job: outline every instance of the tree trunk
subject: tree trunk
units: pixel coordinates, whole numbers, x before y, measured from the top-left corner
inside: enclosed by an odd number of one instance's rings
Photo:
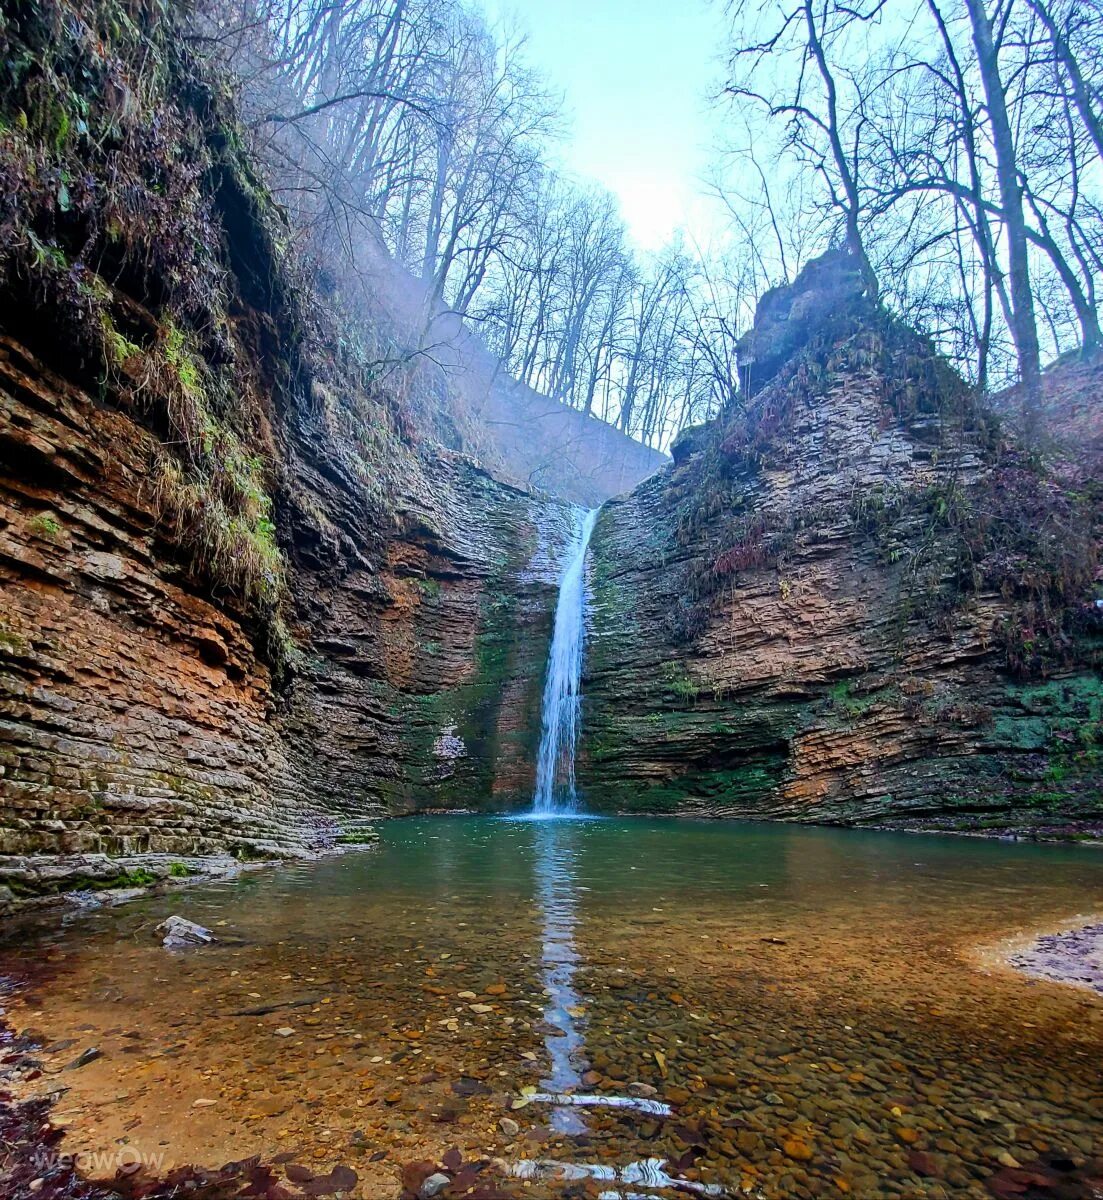
[[[1099,155],[1103,158],[1103,121],[1096,113],[1093,105],[1091,91],[1073,51],[1060,29],[1054,16],[1045,3],[1040,0],[1029,0],[1031,9],[1037,14],[1049,34],[1056,58],[1067,73],[1072,89],[1073,99],[1082,120],[1090,135]]]
[[[837,89],[834,76],[828,64],[822,40],[817,29],[811,0],[805,0],[804,11],[808,45],[817,65],[826,93],[828,117],[827,132],[832,154],[844,193],[845,236],[847,248],[857,261],[870,298],[876,300],[879,293],[879,285],[861,237],[859,219],[861,202],[857,179],[842,143],[839,123]]]
[[[1012,333],[1016,348],[1023,391],[1023,410],[1024,426],[1028,436],[1036,435],[1040,421],[1041,374],[1039,341],[1031,286],[1023,191],[1007,104],[1005,88],[1000,72],[998,54],[984,0],[966,0],[991,127],[1003,219],[1008,238],[1009,284],[1012,313]]]

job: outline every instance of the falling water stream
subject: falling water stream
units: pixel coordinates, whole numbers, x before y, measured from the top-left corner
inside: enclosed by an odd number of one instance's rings
[[[538,756],[534,813],[543,817],[570,814],[576,810],[575,755],[580,704],[580,684],[584,642],[585,590],[585,560],[590,539],[599,510],[579,510],[576,533],[561,579],[542,706],[542,730]]]
[[[587,1060],[585,1036],[587,998],[578,991],[575,974],[579,958],[574,935],[577,918],[576,846],[572,837],[563,835],[563,824],[541,824],[536,838],[534,866],[542,913],[542,969],[545,995],[544,1018],[549,1071],[527,1100],[547,1107],[549,1128],[560,1134],[586,1136],[590,1130],[584,1115],[588,1109],[623,1110],[664,1119],[674,1114],[669,1103],[637,1095],[587,1092],[583,1086]],[[533,818],[578,817],[575,778],[575,758],[580,706],[580,686],[585,634],[585,560],[598,510],[578,511],[576,534],[561,578],[543,700],[542,727]],[[618,1166],[609,1163],[523,1159],[503,1164],[507,1171],[525,1180],[589,1181],[601,1188],[602,1198],[646,1197],[677,1182],[665,1172],[663,1160],[649,1157]],[[679,1188],[704,1196],[723,1194],[723,1188],[680,1179]]]

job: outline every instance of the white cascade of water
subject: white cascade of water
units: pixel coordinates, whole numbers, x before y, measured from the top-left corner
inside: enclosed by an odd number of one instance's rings
[[[537,815],[555,815],[573,812],[577,802],[575,782],[575,752],[580,706],[580,684],[584,642],[585,592],[585,560],[590,539],[598,513],[597,509],[587,511],[579,510],[576,534],[561,578],[542,705],[542,730],[538,756],[534,810]]]

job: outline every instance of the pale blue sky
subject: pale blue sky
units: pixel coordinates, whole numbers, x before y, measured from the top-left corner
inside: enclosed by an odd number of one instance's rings
[[[554,88],[566,94],[567,135],[557,154],[568,173],[598,182],[616,195],[631,236],[642,248],[655,249],[681,227],[702,242],[708,242],[719,226],[717,206],[700,195],[718,118],[706,104],[721,75],[719,55],[724,39],[723,5],[702,0],[482,0],[491,20],[504,19],[528,35],[527,58]]]

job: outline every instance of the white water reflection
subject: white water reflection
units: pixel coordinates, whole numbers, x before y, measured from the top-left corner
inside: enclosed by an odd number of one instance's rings
[[[626,1109],[652,1116],[667,1117],[673,1115],[673,1107],[665,1102],[639,1097],[621,1096],[602,1094],[539,1092],[529,1097],[530,1101],[537,1102],[580,1107],[600,1107]]]
[[[541,907],[541,963],[545,997],[543,1015],[548,1066],[539,1091],[525,1095],[525,1101],[549,1106],[547,1122],[551,1130],[564,1135],[581,1135],[589,1130],[584,1116],[588,1108],[618,1109],[661,1120],[675,1115],[670,1103],[642,1096],[583,1092],[583,1076],[589,1065],[585,1052],[586,1004],[575,982],[580,959],[575,940],[578,895],[586,889],[578,882],[587,826],[573,821],[551,820],[532,823],[535,895]],[[651,1157],[622,1164],[525,1159],[499,1162],[500,1169],[528,1182],[585,1183],[596,1189],[599,1200],[654,1200],[672,1190],[702,1197],[728,1197],[731,1193],[722,1186],[687,1180],[669,1173],[667,1160]]]
[[[569,1182],[591,1180],[659,1190],[664,1189],[675,1189],[680,1192],[710,1197],[728,1197],[731,1193],[723,1186],[692,1181],[670,1175],[667,1171],[665,1159],[648,1158],[631,1162],[625,1165],[565,1163],[554,1160],[520,1160],[503,1165],[510,1174],[523,1180]],[[600,1200],[631,1200],[640,1193],[626,1194],[618,1188],[600,1194]],[[640,1200],[654,1200],[654,1196],[643,1196]]]
[[[587,1128],[580,1109],[595,1107],[626,1109],[662,1119],[674,1113],[669,1103],[644,1097],[582,1092],[583,1074],[588,1065],[585,1050],[585,1002],[574,982],[579,959],[573,935],[577,921],[577,894],[584,889],[577,882],[579,845],[578,826],[555,819],[534,826],[534,869],[537,895],[542,911],[542,979],[546,997],[543,1015],[549,1070],[541,1082],[542,1090],[528,1097],[531,1103],[551,1104],[550,1127],[562,1133],[582,1133]]]
[[[534,826],[536,894],[542,909],[542,977],[546,995],[543,1017],[547,1028],[545,1039],[549,1060],[549,1072],[540,1084],[553,1096],[580,1088],[585,1067],[583,1030],[585,1022],[582,1000],[574,984],[578,956],[575,946],[577,845],[568,823],[548,822]],[[587,1127],[573,1105],[554,1103],[550,1121],[553,1128],[563,1133],[581,1133]]]

